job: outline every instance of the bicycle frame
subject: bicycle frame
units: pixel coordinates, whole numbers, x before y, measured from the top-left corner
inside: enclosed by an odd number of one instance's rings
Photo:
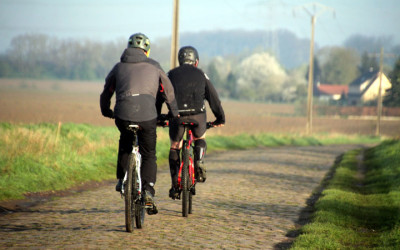
[[[194,123],[187,124],[185,123],[186,138],[183,143],[183,146],[187,148],[186,149],[188,153],[189,161],[189,170],[189,174],[192,186],[194,186],[196,182],[195,177],[194,165],[193,160],[193,150],[192,145],[194,141],[193,134],[190,127]],[[180,167],[178,175],[178,184],[181,190],[183,188],[182,185],[182,169],[184,165],[183,157],[182,156],[182,161]]]

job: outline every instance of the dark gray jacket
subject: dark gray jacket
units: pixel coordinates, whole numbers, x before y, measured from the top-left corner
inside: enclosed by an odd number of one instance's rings
[[[138,122],[147,121],[154,119],[158,116],[155,104],[157,98],[161,98],[165,100],[169,109],[173,116],[178,116],[178,109],[172,85],[169,79],[165,73],[160,67],[159,63],[147,57],[141,49],[131,48],[126,48],[121,57],[121,61],[115,65],[106,78],[103,92],[100,97],[100,105],[103,116],[110,117],[115,117],[122,120]],[[116,100],[114,112],[110,109],[111,102],[110,101],[115,91],[116,95]]]

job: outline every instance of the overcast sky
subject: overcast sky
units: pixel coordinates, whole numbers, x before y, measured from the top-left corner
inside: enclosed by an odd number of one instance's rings
[[[180,32],[192,32],[235,29],[269,31],[279,29],[286,29],[291,31],[301,38],[310,38],[311,28],[311,16],[316,14],[317,20],[315,34],[315,40],[320,46],[331,45],[341,45],[344,40],[354,33],[369,36],[382,36],[393,37],[395,43],[400,43],[400,0],[326,0],[322,1],[280,0],[180,0]],[[98,39],[102,41],[114,41],[121,38],[126,40],[132,33],[143,32],[152,40],[156,42],[158,38],[171,36],[172,26],[173,0],[149,0],[145,1],[131,0],[0,0],[0,52],[4,52],[9,46],[11,39],[17,35],[30,33],[41,33],[60,38],[87,39]],[[315,10],[312,3],[317,3]]]

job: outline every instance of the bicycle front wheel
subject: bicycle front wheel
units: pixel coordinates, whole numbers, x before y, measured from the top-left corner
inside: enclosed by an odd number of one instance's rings
[[[189,153],[186,147],[186,143],[184,143],[182,150],[182,159],[183,163],[181,176],[182,190],[182,214],[183,218],[188,216],[189,208],[189,200],[190,192],[189,187],[190,189],[189,180],[190,182],[188,167],[189,169]]]
[[[134,213],[134,197],[133,192],[134,194],[134,188],[133,173],[136,163],[135,165],[135,160],[132,154],[131,154],[129,158],[130,158],[130,163],[129,165],[127,179],[125,183],[124,196],[125,194],[125,217],[126,231],[128,232],[132,232],[134,228],[134,219],[133,221]]]

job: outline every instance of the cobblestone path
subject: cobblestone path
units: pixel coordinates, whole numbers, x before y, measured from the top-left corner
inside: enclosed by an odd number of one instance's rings
[[[199,183],[196,188],[197,193],[194,197],[193,214],[186,218],[181,217],[181,202],[168,199],[168,192],[170,185],[169,171],[165,170],[159,171],[156,187],[156,198],[160,213],[150,216],[146,215],[144,229],[137,229],[131,234],[125,232],[124,217],[124,203],[119,194],[114,191],[114,184],[100,187],[94,190],[55,199],[21,211],[0,216],[0,248],[13,248],[54,249],[58,248],[75,249],[227,249],[277,249],[287,247],[292,238],[286,235],[300,226],[297,224],[301,211],[307,206],[306,202],[333,164],[336,157],[346,151],[361,146],[353,145],[334,145],[315,147],[290,147],[264,148],[217,153],[207,156],[208,178],[205,183]]]

